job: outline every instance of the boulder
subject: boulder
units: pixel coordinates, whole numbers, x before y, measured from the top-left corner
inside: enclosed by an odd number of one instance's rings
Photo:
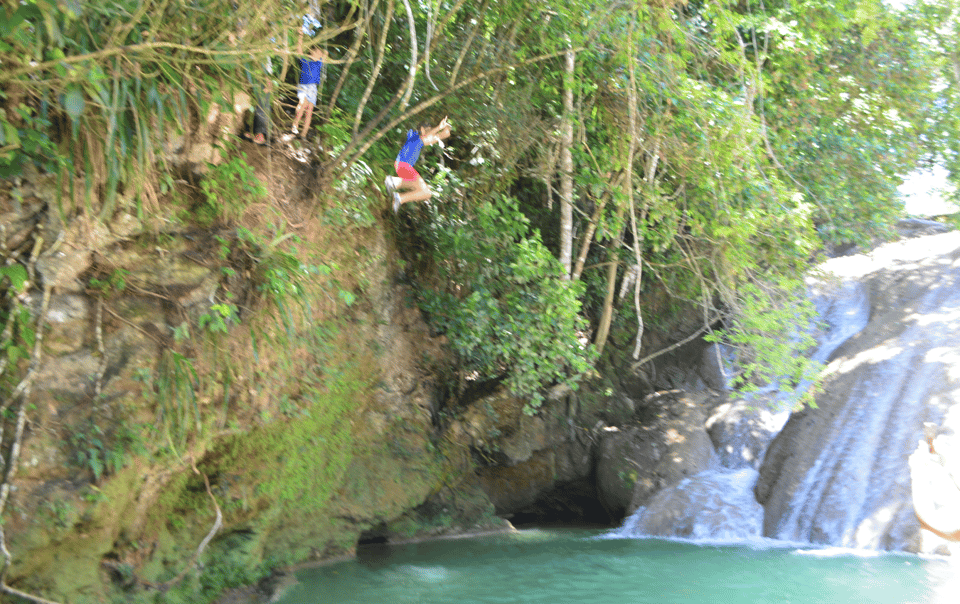
[[[712,444],[704,426],[706,417],[698,401],[681,391],[667,391],[647,396],[637,411],[645,417],[645,421],[626,426],[601,428],[596,467],[597,486],[601,502],[611,517],[621,517],[644,505],[654,493],[687,477],[716,466],[716,459]]]
[[[717,451],[720,464],[728,469],[753,468],[759,470],[765,451],[787,419],[790,410],[777,411],[768,408],[771,404],[765,396],[756,396],[750,399],[737,399],[723,403],[714,409],[706,423],[706,428]]]
[[[632,535],[740,540],[759,536],[764,510],[754,499],[749,487],[756,478],[757,471],[747,468],[733,472],[725,471],[708,471],[686,479],[657,493],[650,501],[625,523],[624,531]]]

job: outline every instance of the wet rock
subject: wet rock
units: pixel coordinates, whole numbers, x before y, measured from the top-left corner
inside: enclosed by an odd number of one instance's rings
[[[871,549],[913,549],[924,540],[912,511],[909,457],[916,450],[925,421],[940,424],[954,408],[960,407],[960,360],[956,353],[960,324],[955,319],[955,309],[960,307],[960,233],[947,234],[903,241],[876,249],[868,256],[836,258],[826,268],[842,278],[864,280],[870,293],[870,320],[868,326],[840,346],[834,354],[816,401],[818,407],[793,414],[766,454],[754,493],[765,508],[764,534],[776,538]]]
[[[645,418],[644,423],[620,427],[608,427],[601,429],[596,467],[597,487],[601,501],[611,517],[620,517],[643,505],[657,491],[686,477],[715,466],[716,462],[714,451],[704,425],[706,418],[698,400],[680,391],[670,391],[647,396],[638,410]]]
[[[758,396],[748,399],[738,399],[723,403],[714,409],[706,423],[706,428],[717,451],[720,464],[725,468],[734,469],[750,467],[758,470],[763,460],[764,454],[770,443],[782,427],[789,414],[788,410],[778,411],[768,409],[770,403],[766,397]]]
[[[756,470],[742,469],[736,472],[708,471],[682,481],[657,493],[650,501],[625,523],[624,531],[633,536],[651,536],[724,539],[745,539],[759,536],[762,523],[763,509],[753,498],[749,486],[756,478]]]

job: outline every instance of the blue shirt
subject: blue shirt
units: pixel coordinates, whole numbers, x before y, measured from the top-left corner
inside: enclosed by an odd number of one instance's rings
[[[322,67],[322,61],[315,61],[304,58],[300,58],[301,66],[300,84],[319,84],[320,82]]]
[[[412,129],[407,131],[407,138],[404,144],[396,158],[396,162],[403,162],[412,166],[418,159],[424,144],[418,132]]]

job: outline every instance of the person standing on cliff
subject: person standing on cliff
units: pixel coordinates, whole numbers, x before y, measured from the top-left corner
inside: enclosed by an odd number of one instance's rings
[[[297,90],[298,102],[292,127],[290,132],[295,135],[299,134],[298,126],[303,118],[302,132],[304,138],[309,130],[313,111],[317,101],[318,87],[322,75],[323,63],[327,58],[326,54],[321,48],[316,48],[311,51],[308,57],[303,57],[302,42],[303,33],[301,28],[298,43],[298,52],[301,56],[301,69],[299,82]]]
[[[301,69],[297,93],[299,99],[291,131],[291,135],[299,135],[302,130],[301,138],[305,138],[309,130],[313,111],[318,99],[318,89],[323,73],[324,64],[338,64],[344,61],[330,59],[326,51],[320,48],[315,48],[311,50],[308,56],[304,57],[303,40],[305,24],[299,31],[297,49],[297,54],[300,55]],[[302,129],[298,129],[301,119],[303,120]]]
[[[420,153],[423,147],[428,145],[439,144],[443,147],[443,140],[451,135],[448,119],[446,116],[435,128],[425,122],[420,125],[418,130],[408,130],[406,140],[395,160],[395,169],[398,176],[386,176],[385,183],[387,191],[392,197],[394,213],[397,212],[403,203],[425,201],[432,197],[432,193],[421,176],[413,166],[419,158]],[[401,195],[400,190],[406,191]]]

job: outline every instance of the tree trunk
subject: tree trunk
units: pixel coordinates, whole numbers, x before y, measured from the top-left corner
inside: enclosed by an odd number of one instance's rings
[[[636,280],[634,284],[634,302],[638,325],[637,330],[636,342],[633,354],[634,359],[639,358],[644,330],[644,325],[640,300],[640,292],[643,269],[642,249],[643,245],[637,226],[637,213],[634,206],[633,171],[634,152],[636,147],[637,131],[637,125],[636,106],[637,102],[635,64],[632,47],[632,31],[629,46],[629,83],[628,90],[629,140],[627,154],[626,190],[630,215],[630,220],[634,243],[634,250],[636,265]],[[656,165],[657,151],[655,151],[647,176],[651,184]]]
[[[575,281],[579,279],[583,271],[587,255],[604,209],[611,196],[608,190],[601,198],[586,228],[580,248],[571,276],[571,280]],[[610,187],[613,188],[620,186],[624,174],[621,172],[610,179]]]
[[[382,31],[376,47],[377,57],[366,87],[357,108],[352,132],[352,136],[356,137],[362,120],[362,115],[374,87],[379,77],[384,58],[387,38],[391,21],[394,11],[394,0],[388,0],[386,14]]]
[[[619,263],[617,252],[622,242],[622,234],[615,239],[609,249],[608,256],[607,287],[603,308],[594,343],[599,354],[603,350],[605,342],[608,337],[613,314],[613,305],[616,289],[616,282]],[[624,207],[620,205],[615,223],[619,223],[623,218]]]
[[[574,52],[570,49],[565,55],[565,65],[563,83],[563,114],[561,126],[561,173],[560,177],[561,185],[560,214],[560,261],[563,268],[565,278],[569,279],[571,272],[572,255],[573,221],[572,203],[573,197],[573,163],[572,156],[573,134],[573,95],[575,60]]]
[[[354,34],[354,39],[353,43],[346,54],[339,78],[331,94],[325,112],[325,116],[329,117],[332,113],[334,107],[341,91],[348,77],[350,69],[357,57],[362,43],[370,29],[372,18],[379,5],[380,0],[373,0],[373,5],[365,2],[363,23]]]

